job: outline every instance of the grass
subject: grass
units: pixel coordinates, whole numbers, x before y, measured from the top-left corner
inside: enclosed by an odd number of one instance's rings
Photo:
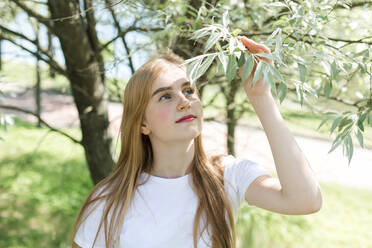
[[[4,140],[0,142],[0,247],[68,247],[68,240],[75,217],[85,198],[92,187],[82,148],[58,134],[50,133],[46,136],[47,130],[39,129],[28,123],[16,120],[17,126],[10,126],[7,131],[0,131],[0,135]],[[259,208],[242,205],[237,225],[239,243],[239,247],[263,248],[268,247],[311,247],[364,248],[372,247],[371,235],[372,207],[370,203],[371,191],[327,184],[321,184],[324,199],[323,208],[318,213],[304,216],[291,216],[276,214]],[[74,128],[65,131],[76,137],[80,136],[80,132]]]
[[[372,190],[362,189],[358,189],[329,184],[321,184],[323,196],[323,206],[321,210],[315,214],[300,216],[294,216],[274,214],[268,211],[254,207],[242,206],[240,219],[238,221],[238,231],[241,242],[244,244],[238,247],[260,247],[264,248],[275,247],[279,248],[283,247],[290,248],[317,248],[321,247],[334,248],[355,248],[359,247],[367,248],[372,247],[372,243],[371,239],[372,233],[371,225],[372,217],[372,205],[368,203],[372,193]]]
[[[4,140],[0,141],[0,247],[67,247],[69,234],[76,215],[92,185],[85,163],[82,147],[72,143],[60,135],[51,132],[46,136],[47,130],[35,128],[29,124],[17,121],[17,127],[10,127],[7,132],[1,131],[0,135]],[[77,135],[77,130],[66,130],[70,133]]]
[[[20,84],[26,87],[31,88],[35,86],[36,80],[36,72],[35,65],[13,61],[4,61],[3,64],[3,68],[0,74],[2,76],[1,81]],[[49,69],[42,63],[40,64],[41,78],[42,86],[44,90],[52,89],[56,90],[62,93],[70,93],[69,84],[68,80],[63,76],[56,74],[56,78],[51,78],[49,75]]]

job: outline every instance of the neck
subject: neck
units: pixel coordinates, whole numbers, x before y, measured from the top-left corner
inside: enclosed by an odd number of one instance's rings
[[[153,167],[150,173],[155,176],[166,178],[175,178],[184,176],[191,172],[193,158],[194,158],[195,151],[194,138],[191,141],[183,143],[178,143],[170,145],[158,144],[153,144],[152,147],[154,156]]]

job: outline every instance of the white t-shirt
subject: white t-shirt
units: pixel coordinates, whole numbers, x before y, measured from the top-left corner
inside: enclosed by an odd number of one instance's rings
[[[144,172],[141,178],[145,179],[150,175],[148,182],[138,188],[130,207],[125,217],[123,227],[120,234],[119,248],[164,248],[168,247],[187,248],[193,248],[193,224],[198,202],[197,197],[190,187],[191,178],[191,174],[176,178],[165,178],[153,176]],[[240,159],[230,156],[224,156],[222,162],[224,166],[224,178],[232,184],[236,191],[233,190],[228,183],[225,183],[225,188],[231,201],[234,215],[236,220],[240,205],[244,202],[246,189],[257,177],[265,174],[269,174],[263,167],[249,160]],[[81,225],[75,237],[74,241],[82,248],[91,248],[97,231],[103,208],[103,204],[100,204],[88,217]],[[198,241],[198,248],[204,248],[211,247],[211,240],[205,230],[202,237]],[[101,248],[105,248],[103,229],[102,227],[94,247]],[[201,225],[204,226],[204,219],[201,219]]]

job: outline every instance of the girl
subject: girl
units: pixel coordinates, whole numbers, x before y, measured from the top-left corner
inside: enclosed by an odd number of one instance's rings
[[[307,214],[316,212],[321,208],[322,200],[320,188],[304,155],[286,126],[270,91],[268,84],[263,82],[263,77],[252,87],[253,72],[243,84],[244,89],[261,122],[270,144],[279,179],[275,179],[261,166],[249,160],[238,159],[232,156],[215,156],[208,159],[202,147],[201,135],[203,120],[203,111],[196,87],[190,85],[181,59],[173,55],[165,55],[150,60],[135,72],[125,89],[121,127],[121,151],[116,166],[111,174],[95,186],[81,209],[74,227],[73,236],[73,247],[87,247],[164,248],[170,247],[185,248],[197,247],[232,248],[236,247],[235,222],[240,204],[245,200],[248,204],[282,214]],[[251,53],[271,53],[268,48],[244,37],[238,38]],[[264,58],[268,64],[273,61]]]

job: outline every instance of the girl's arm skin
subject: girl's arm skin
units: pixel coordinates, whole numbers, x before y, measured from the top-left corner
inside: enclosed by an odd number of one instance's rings
[[[245,194],[245,199],[249,204],[278,213],[295,215],[300,214],[308,214],[316,212],[320,210],[322,203],[322,196],[320,187],[306,158],[287,127],[281,115],[267,83],[263,82],[263,76],[252,88],[251,85],[256,65],[255,65],[252,73],[243,84],[244,89],[263,127],[269,142],[276,168],[279,180],[267,175],[260,176],[250,185]],[[270,49],[263,44],[259,44],[241,35],[239,39],[251,53],[270,53]],[[274,63],[266,58],[262,58],[266,63]],[[242,68],[238,71],[241,75]]]

